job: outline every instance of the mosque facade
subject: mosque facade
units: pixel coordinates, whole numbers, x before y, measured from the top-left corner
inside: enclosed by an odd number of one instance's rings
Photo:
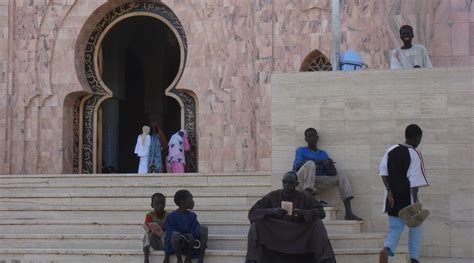
[[[111,163],[124,164],[132,160],[134,143],[142,125],[154,122],[161,126],[168,138],[179,129],[187,129],[191,145],[187,158],[189,172],[247,172],[271,170],[271,121],[272,117],[270,83],[272,73],[290,73],[304,71],[331,70],[332,29],[331,0],[167,0],[163,1],[93,0],[2,0],[0,6],[0,174],[100,173],[103,166]],[[369,69],[387,69],[390,50],[401,45],[398,31],[401,25],[408,24],[414,28],[415,42],[427,46],[434,67],[474,66],[474,7],[472,1],[438,0],[366,0],[356,1],[340,0],[340,23],[341,51],[351,48],[360,54]]]

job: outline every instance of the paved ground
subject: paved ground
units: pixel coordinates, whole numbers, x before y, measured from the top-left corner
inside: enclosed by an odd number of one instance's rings
[[[458,258],[422,258],[421,261],[421,263],[474,263],[474,259]]]

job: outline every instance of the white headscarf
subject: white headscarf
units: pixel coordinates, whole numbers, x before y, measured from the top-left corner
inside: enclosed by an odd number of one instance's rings
[[[149,133],[150,129],[148,126],[143,126],[142,131],[143,133],[139,135],[138,134],[137,141],[135,148],[135,151],[134,151],[137,155],[141,157],[144,156],[148,156],[151,140]]]
[[[142,142],[142,146],[145,146],[146,142],[146,137],[149,133],[150,131],[150,127],[145,125],[145,126],[142,127],[142,132],[141,136]]]

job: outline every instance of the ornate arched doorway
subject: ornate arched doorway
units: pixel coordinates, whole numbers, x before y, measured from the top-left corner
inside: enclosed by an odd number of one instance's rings
[[[192,150],[187,155],[187,172],[197,172],[196,107],[196,98],[192,91],[175,89],[177,84],[183,73],[187,56],[187,45],[185,32],[178,18],[167,6],[161,3],[152,3],[136,2],[123,4],[115,7],[108,11],[99,21],[94,23],[95,27],[87,33],[86,42],[82,48],[76,48],[80,53],[82,68],[78,74],[83,74],[84,84],[88,86],[92,92],[77,99],[74,105],[73,173],[100,173],[105,158],[110,158],[105,151],[109,154],[114,152],[113,148],[106,150],[107,143],[121,143],[117,136],[111,141],[104,140],[104,132],[113,133],[115,128],[121,129],[129,127],[133,128],[133,142],[140,131],[133,126],[149,125],[150,119],[146,120],[145,115],[153,115],[157,101],[149,101],[152,96],[147,96],[148,102],[143,99],[144,93],[149,92],[162,93],[161,101],[179,113],[170,118],[176,123],[168,128],[168,135],[182,128],[187,130]],[[120,43],[128,43],[138,37],[143,36],[143,32],[129,39],[123,36],[129,33],[135,33],[148,26],[155,31],[165,41],[171,41],[169,49],[176,61],[175,66],[161,67],[169,71],[149,72],[159,68],[148,56],[144,55],[145,49],[152,50],[153,45],[147,45],[146,41],[137,44],[123,45],[122,53],[111,52],[112,49],[119,49]],[[124,124],[115,127],[109,123],[122,117],[113,112],[114,106],[117,111],[137,114],[135,121],[129,116]],[[109,59],[123,56],[125,70],[111,70],[111,65],[117,62]],[[151,81],[143,78],[142,74],[149,74],[153,86],[158,86],[155,91],[143,83]],[[130,76],[122,81],[113,80],[124,74]],[[123,94],[131,94],[132,99],[123,99]],[[146,71],[142,68],[152,64],[152,70]],[[136,108],[145,108],[149,111],[136,111]],[[133,153],[133,149],[127,149],[127,154]],[[155,77],[160,74],[165,76],[160,79]],[[136,103],[141,99],[144,104]],[[126,160],[128,156],[119,157]],[[120,100],[124,100],[120,103],[113,103]],[[133,83],[126,87],[125,83]],[[152,40],[159,44],[158,39]],[[77,68],[81,66],[76,63]],[[135,101],[133,105],[129,103]],[[121,150],[117,148],[120,154]]]

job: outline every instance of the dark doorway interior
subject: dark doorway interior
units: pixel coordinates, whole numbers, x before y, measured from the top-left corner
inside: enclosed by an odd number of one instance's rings
[[[179,69],[180,57],[179,41],[169,27],[158,19],[146,16],[134,16],[117,23],[105,36],[102,46],[102,77],[106,85],[113,93],[113,98],[106,100],[102,105],[103,118],[102,129],[102,138],[98,139],[102,146],[102,167],[113,167],[117,173],[136,173],[138,166],[138,157],[133,153],[137,139],[143,125],[149,125],[155,121],[162,129],[168,139],[181,128],[180,114],[181,108],[178,102],[174,99],[165,95],[165,91],[175,78]]]

